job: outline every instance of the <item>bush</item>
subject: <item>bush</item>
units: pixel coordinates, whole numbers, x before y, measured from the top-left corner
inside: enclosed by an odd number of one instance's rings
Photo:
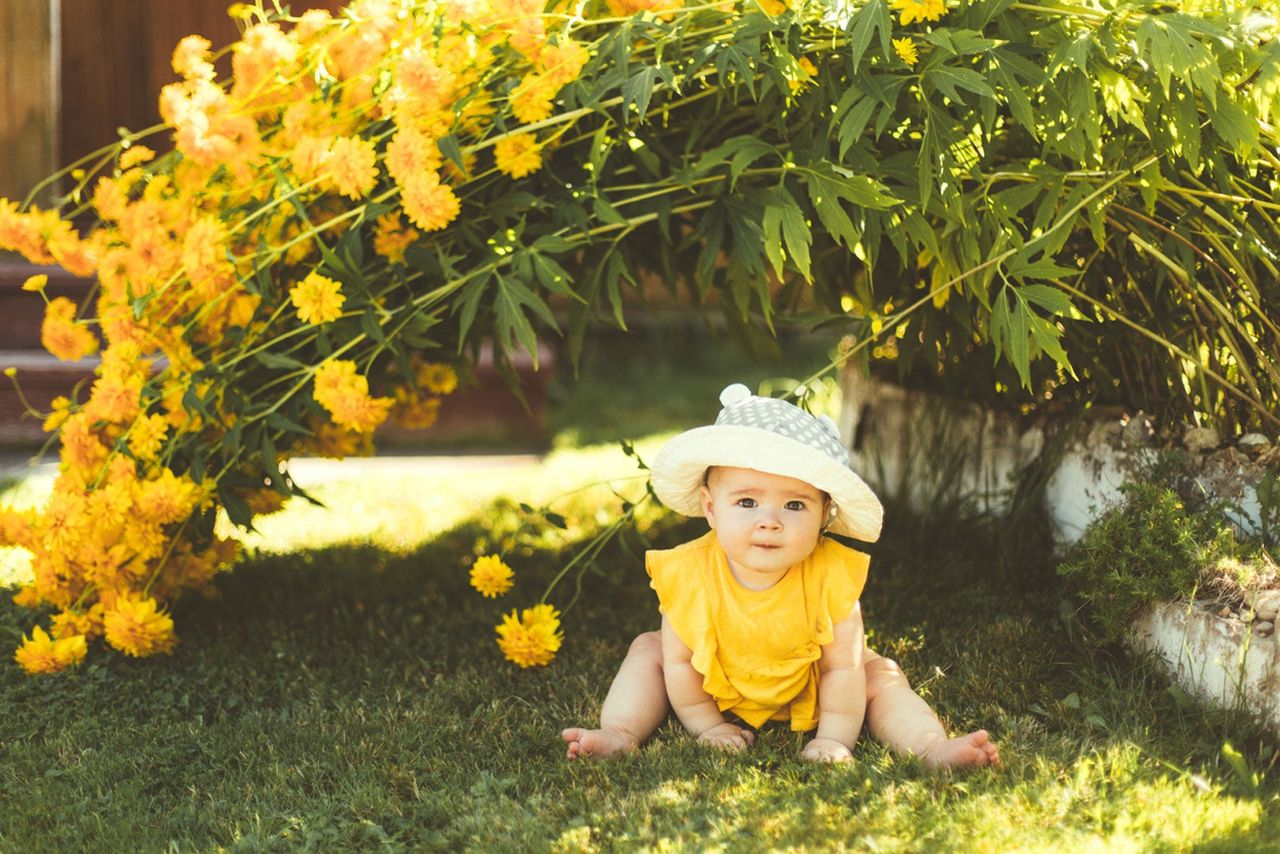
[[[1237,550],[1233,529],[1220,523],[1215,513],[1190,514],[1177,494],[1165,486],[1152,483],[1132,483],[1124,486],[1125,500],[1093,523],[1057,570],[1067,578],[1106,640],[1118,640],[1127,629],[1138,609],[1149,602],[1185,599],[1195,594],[1205,567],[1225,562]]]

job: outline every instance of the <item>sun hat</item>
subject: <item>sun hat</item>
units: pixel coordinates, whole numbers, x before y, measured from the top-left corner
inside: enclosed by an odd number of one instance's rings
[[[784,400],[754,396],[746,386],[738,383],[726,387],[719,397],[723,407],[713,425],[695,428],[675,436],[661,449],[651,465],[652,485],[656,496],[671,509],[688,516],[704,516],[701,492],[706,470],[714,465],[744,468],[799,479],[829,494],[835,514],[826,529],[834,533],[873,543],[880,535],[883,512],[880,502],[863,480],[850,468],[849,453],[840,440],[835,423],[828,416],[815,416]]]

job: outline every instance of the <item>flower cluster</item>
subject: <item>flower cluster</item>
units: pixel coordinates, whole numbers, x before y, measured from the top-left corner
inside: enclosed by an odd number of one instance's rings
[[[524,668],[551,664],[564,638],[560,630],[560,613],[551,604],[541,603],[531,608],[505,615],[496,629],[498,645],[506,659]],[[497,555],[484,555],[474,560],[470,572],[470,585],[487,598],[495,598],[508,592],[514,587],[514,571]]]

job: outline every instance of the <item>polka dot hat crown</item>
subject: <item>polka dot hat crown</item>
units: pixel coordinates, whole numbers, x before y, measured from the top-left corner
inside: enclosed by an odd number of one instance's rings
[[[829,494],[835,512],[827,530],[869,542],[879,539],[883,512],[878,498],[850,467],[848,452],[840,440],[835,423],[827,416],[814,416],[784,400],[754,396],[744,384],[731,384],[721,393],[720,400],[723,407],[713,425],[692,429],[671,439],[658,454],[651,467],[653,488],[659,499],[670,508],[687,516],[703,516],[701,490],[706,469],[712,466],[740,467],[800,479]]]

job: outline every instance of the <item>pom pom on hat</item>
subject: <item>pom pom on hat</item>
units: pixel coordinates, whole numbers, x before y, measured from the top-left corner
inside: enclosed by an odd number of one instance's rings
[[[724,388],[720,394],[719,399],[722,406],[728,407],[745,401],[749,399],[753,396],[749,388],[745,385],[741,383],[734,383]]]

